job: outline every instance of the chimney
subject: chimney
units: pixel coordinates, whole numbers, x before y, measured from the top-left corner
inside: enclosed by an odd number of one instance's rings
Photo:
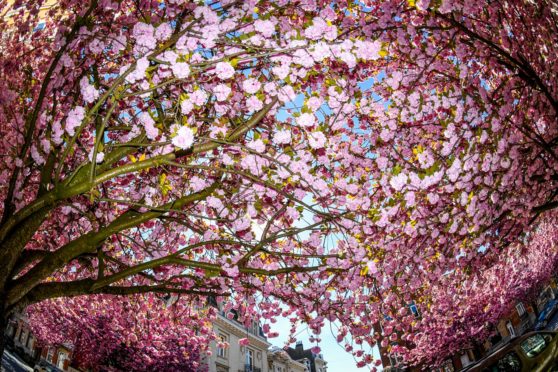
[[[302,350],[300,351],[304,350],[303,346],[303,342],[301,341],[297,341],[296,344],[295,350]]]

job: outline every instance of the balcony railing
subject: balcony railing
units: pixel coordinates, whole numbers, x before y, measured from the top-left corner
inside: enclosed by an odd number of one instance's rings
[[[262,372],[261,369],[261,368],[253,366],[253,365],[246,364],[245,367],[246,368],[242,371],[243,370],[239,370],[239,372]]]

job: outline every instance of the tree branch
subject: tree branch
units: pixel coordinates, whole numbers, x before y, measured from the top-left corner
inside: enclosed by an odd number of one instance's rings
[[[52,282],[42,283],[29,292],[20,302],[26,305],[50,299],[61,297],[71,297],[83,295],[100,294],[125,295],[148,293],[175,293],[207,296],[211,295],[226,296],[228,295],[218,292],[220,291],[200,290],[192,289],[188,290],[167,285],[150,285],[128,286],[112,286],[100,288],[92,290],[92,285],[96,282],[92,279],[85,279],[68,282]],[[8,303],[8,308],[13,307],[16,303]]]
[[[76,257],[84,253],[96,253],[98,246],[103,243],[105,239],[116,233],[139,225],[163,214],[162,212],[148,212],[142,213],[130,210],[121,215],[110,224],[96,232],[91,232],[83,235],[62,247],[48,256],[30,270],[26,274],[10,283],[9,289],[7,293],[8,302],[16,302],[27,294],[31,289],[37,285],[48,276]],[[209,195],[217,188],[219,182],[215,181],[211,186],[199,192],[188,195],[167,204],[171,207],[182,207],[192,202],[206,198]]]
[[[97,0],[92,0],[91,4],[83,16],[79,17],[67,36],[64,44],[56,54],[48,69],[44,79],[33,111],[26,121],[26,126],[25,141],[19,155],[20,159],[24,159],[27,152],[31,145],[36,126],[36,122],[43,104],[44,99],[46,95],[50,79],[55,69],[69,44],[71,43],[83,24],[83,20],[87,18],[97,6]],[[12,200],[15,189],[16,182],[21,168],[16,167],[10,180],[8,192],[5,198],[2,220],[0,222],[0,226],[3,226],[13,211],[13,207]]]

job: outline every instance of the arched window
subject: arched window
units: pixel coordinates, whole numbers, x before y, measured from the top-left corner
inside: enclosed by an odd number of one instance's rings
[[[64,370],[64,366],[65,362],[68,358],[68,354],[66,352],[62,351],[61,350],[58,354],[57,365],[57,367],[63,370]]]

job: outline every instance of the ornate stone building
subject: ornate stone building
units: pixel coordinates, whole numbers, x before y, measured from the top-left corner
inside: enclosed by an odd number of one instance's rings
[[[254,321],[250,327],[246,327],[234,319],[228,319],[223,312],[220,312],[213,325],[216,334],[219,339],[229,344],[229,348],[219,348],[214,341],[212,345],[212,355],[208,358],[209,372],[269,372],[268,359],[268,350],[271,345],[264,336],[258,323]],[[239,345],[239,339],[247,338],[250,343],[246,346]]]
[[[309,372],[309,360],[306,359],[297,361],[293,360],[289,354],[283,349],[274,346],[270,349],[268,353],[269,369],[270,372]]]

